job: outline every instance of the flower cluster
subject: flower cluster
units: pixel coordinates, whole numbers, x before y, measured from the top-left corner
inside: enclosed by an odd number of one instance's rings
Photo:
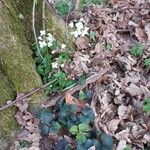
[[[52,68],[55,69],[53,68],[58,69],[59,67],[63,68],[64,66],[64,64],[60,64],[56,61],[54,62],[52,62]]]
[[[69,33],[72,35],[77,38],[78,37],[80,36],[83,37],[88,34],[88,32],[89,28],[85,26],[85,20],[82,18],[80,18],[80,21],[75,23],[73,22],[72,21],[69,25],[70,28],[76,28],[76,30]]]
[[[55,41],[55,40],[52,34],[51,33],[47,33],[47,35],[45,30],[41,30],[40,32],[40,36],[38,38],[39,42],[38,40],[38,43],[41,49],[42,48],[46,46],[51,47],[53,45],[53,41]]]

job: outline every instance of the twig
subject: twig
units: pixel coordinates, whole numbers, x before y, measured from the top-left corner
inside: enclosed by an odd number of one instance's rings
[[[102,77],[109,69],[109,67],[108,67],[103,70],[101,70],[96,74],[92,76],[87,79],[86,80],[84,85],[77,85],[75,86],[71,89],[65,92],[66,93],[70,93],[71,94],[75,93],[75,92],[83,89],[89,84],[93,83],[102,78]]]
[[[65,94],[70,93],[71,95],[75,93],[75,92],[83,89],[89,84],[96,82],[98,80],[102,79],[102,77],[109,69],[109,67],[108,67],[103,70],[101,70],[96,74],[86,79],[86,81],[84,85],[77,85],[72,88],[73,89],[68,90],[65,92],[55,97],[52,97],[51,100],[44,102],[42,106],[46,108],[53,106],[54,106],[59,99],[63,99],[65,95]]]
[[[39,54],[40,55],[42,59],[44,59],[41,53],[40,54],[40,50],[38,45],[38,41],[35,28],[35,10],[36,0],[33,0],[33,4],[32,13],[32,26],[35,40],[37,49]]]
[[[31,96],[35,93],[39,92],[40,90],[44,89],[57,80],[52,80],[54,81],[49,82],[41,87],[38,88],[33,90],[26,94],[18,98],[16,98],[13,102],[11,99],[12,102],[8,104],[7,104],[4,106],[0,107],[0,111],[1,111],[11,106],[12,106],[17,102],[22,100]]]

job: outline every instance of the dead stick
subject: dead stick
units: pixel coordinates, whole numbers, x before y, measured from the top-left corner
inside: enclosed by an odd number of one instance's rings
[[[70,93],[71,94],[75,93],[75,92],[83,89],[89,84],[93,83],[102,78],[102,77],[109,69],[109,67],[108,67],[103,70],[101,70],[96,74],[92,76],[87,79],[86,80],[84,85],[77,85],[71,89],[65,92],[66,93]]]
[[[57,80],[52,80],[54,81],[49,82],[41,87],[38,88],[33,90],[30,92],[18,98],[13,101],[11,99],[12,102],[8,104],[7,104],[4,106],[0,107],[0,111],[1,111],[11,106],[12,106],[17,102],[29,97],[33,95],[33,94],[38,92],[43,89],[47,87],[51,84]]]
[[[86,81],[84,85],[77,85],[72,88],[68,90],[64,93],[60,95],[59,95],[56,97],[52,97],[51,100],[44,102],[44,104],[42,106],[46,108],[50,107],[55,105],[58,100],[63,98],[66,93],[70,93],[71,95],[75,93],[77,91],[79,91],[83,89],[89,84],[91,84],[97,81],[98,80],[102,79],[102,77],[109,69],[109,67],[108,67],[103,70],[101,70],[97,73],[93,75],[86,79]]]

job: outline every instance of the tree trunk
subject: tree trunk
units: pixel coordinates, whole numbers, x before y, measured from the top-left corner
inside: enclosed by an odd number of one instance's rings
[[[41,79],[37,73],[35,67],[35,65],[32,59],[32,51],[30,48],[31,44],[34,43],[34,38],[32,30],[32,0],[26,0],[25,1],[19,0],[15,1],[13,0],[0,0],[0,48],[0,105],[5,104],[9,99],[14,99],[17,93],[21,93],[28,92],[42,85]],[[0,126],[0,149],[5,149],[4,146],[6,140],[7,142],[12,135],[18,131],[18,126],[15,120],[14,116],[16,111],[14,107],[12,107],[0,112],[0,119],[1,117]],[[55,38],[62,42],[66,43],[68,45],[69,49],[73,49],[74,47],[72,40],[71,41],[69,37],[67,41],[66,39],[65,24],[62,20],[55,16],[54,11],[50,11],[46,7],[46,27],[51,33],[55,35]],[[43,92],[32,95],[30,103],[31,111],[35,113],[40,109],[40,103],[44,100],[43,96]],[[36,30],[38,34],[42,27],[42,8],[41,1],[38,1],[38,3],[36,6],[36,19],[35,17],[36,25]],[[18,17],[21,13],[22,17]]]

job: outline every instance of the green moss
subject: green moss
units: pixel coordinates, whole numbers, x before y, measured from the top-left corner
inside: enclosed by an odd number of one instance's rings
[[[45,11],[46,15],[47,21],[46,23],[48,31],[52,33],[55,37],[56,39],[62,43],[65,43],[66,44],[69,51],[74,50],[75,48],[74,42],[72,38],[69,36],[65,23],[60,16],[55,13],[55,11],[53,11],[52,7],[51,10],[46,7],[46,13]]]
[[[3,71],[5,75],[0,72],[0,104],[5,104],[7,100],[14,99],[15,97],[17,92],[22,93],[30,91],[42,85],[41,80],[35,69],[35,64],[33,63],[32,56],[32,52],[29,47],[29,44],[26,38],[26,34],[25,29],[18,17],[18,16],[15,5],[17,2],[5,0],[4,3],[0,2],[0,37],[1,41],[0,58],[0,65],[2,65]],[[7,141],[11,138],[13,133],[15,133],[18,129],[18,125],[14,117],[16,113],[16,109],[13,107],[11,107],[0,112],[0,119],[1,117],[0,126],[1,130],[0,131],[0,145],[3,145],[3,141]],[[37,112],[36,111],[40,106],[43,97],[42,93],[38,93],[31,97],[31,107],[33,112]],[[4,148],[0,146],[0,148],[4,149]],[[7,75],[7,80],[6,78]]]
[[[8,140],[13,133],[17,132],[19,128],[18,124],[15,119],[14,117],[16,112],[16,109],[13,107],[6,109],[0,112],[0,119],[1,117],[0,124],[0,146],[2,141],[3,142],[4,142],[6,138]],[[4,74],[2,74],[2,69],[0,66],[0,105],[6,104],[7,101],[13,99],[15,95],[14,88],[12,84],[8,80]]]

